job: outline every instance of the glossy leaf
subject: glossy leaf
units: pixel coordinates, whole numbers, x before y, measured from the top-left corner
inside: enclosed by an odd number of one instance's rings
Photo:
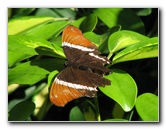
[[[82,17],[72,22],[71,25],[73,25],[78,28],[79,28],[81,24],[86,18],[87,17]]]
[[[142,41],[132,45],[119,52],[118,54],[114,56],[113,60],[113,64],[126,61],[135,60],[147,58],[151,58],[158,57],[158,38],[156,37],[157,38],[152,38],[148,40]]]
[[[18,36],[14,35],[16,36],[8,36],[8,62],[10,67],[12,66],[16,63],[22,60],[30,57],[36,55],[44,55],[58,57],[63,58],[64,56],[64,54],[61,47],[58,46],[54,47],[53,47],[51,43],[43,39],[37,39],[32,37],[26,36]]]
[[[104,122],[130,122],[128,120],[124,119],[108,119],[104,120]]]
[[[22,39],[21,37],[19,38],[15,36],[9,36],[8,39],[8,66],[11,67],[18,62],[25,59],[35,55],[39,55],[38,54],[35,50],[35,49],[30,48],[24,45],[21,39]],[[25,39],[24,41],[26,41]]]
[[[122,31],[118,31],[114,33],[111,35],[110,36],[108,42],[108,46],[109,50],[111,53],[115,53],[115,52],[128,46],[136,43],[141,41],[148,40],[149,38],[136,32],[127,30],[120,30]]]
[[[84,115],[85,120],[88,121],[96,121],[97,119],[95,118],[97,118],[96,114],[96,110],[94,104],[91,102],[87,100],[85,101],[84,102],[79,105],[81,106],[79,106],[82,111]]]
[[[33,54],[23,54],[19,52],[8,51],[8,66],[9,68],[13,66],[18,62],[25,59],[33,56]],[[35,55],[35,54],[34,53],[34,55]]]
[[[69,19],[73,19],[71,20],[75,19],[76,15],[76,12],[74,8],[53,8],[54,12],[58,14],[59,15],[61,16],[59,17],[65,17]]]
[[[31,13],[36,9],[34,8],[16,8],[14,9],[15,11],[13,12],[17,13],[12,17],[18,17],[25,16]],[[13,9],[12,9],[12,10],[13,10]]]
[[[42,84],[37,86],[35,85],[28,87],[24,90],[21,91],[22,95],[23,94],[25,95],[19,98],[15,98],[10,101],[9,102],[8,107],[8,111],[9,111],[17,104],[23,101],[25,101],[31,99],[33,96],[34,98],[34,95],[38,94],[40,91],[46,87],[47,89],[47,95],[48,93],[48,88],[46,84],[47,83],[42,83]],[[20,84],[20,86],[19,89],[21,86]],[[9,94],[9,91],[8,92]]]
[[[41,8],[37,9],[37,10],[35,14],[35,16],[39,16],[48,17],[60,18],[61,16],[53,10],[49,8]]]
[[[101,35],[100,43],[99,50],[101,52],[104,54],[108,54],[110,52],[108,48],[110,47],[108,47],[109,43],[108,40],[110,35],[111,35],[117,31],[119,31],[121,28],[121,26],[115,26],[113,27],[108,30],[107,29],[107,33],[106,31],[105,33]]]
[[[28,36],[20,36],[17,35],[13,36],[8,36],[9,41],[8,44],[9,44],[8,47],[8,51],[10,51],[17,52],[25,54],[30,54],[34,55],[35,54],[39,54],[43,55],[45,51],[45,53],[46,55],[55,56],[57,52],[57,50],[53,47],[51,43],[46,40],[42,39],[43,38],[39,39],[38,39],[34,37]],[[62,52],[60,53],[58,54],[60,54],[64,53]]]
[[[138,16],[147,16],[151,14],[152,13],[152,9],[150,8],[134,8],[133,10],[135,11]]]
[[[58,70],[62,70],[63,67],[64,69],[64,60],[56,59],[42,59],[40,60],[36,60],[27,62],[19,65],[13,68],[8,71],[8,83],[11,84],[15,84],[13,83],[20,84],[34,84],[39,81],[46,78],[48,74],[52,71],[56,69]]]
[[[21,94],[25,94],[21,97],[12,99],[13,100],[9,101],[8,106],[8,111],[10,111],[14,106],[23,101],[25,101],[32,97],[33,96],[36,89],[36,86],[31,86],[27,88],[23,91],[21,91]]]
[[[69,115],[69,119],[72,121],[96,121],[96,117],[95,106],[89,101],[87,100],[83,102],[78,106],[76,106],[72,108]]]
[[[32,29],[33,28],[38,26],[49,22],[54,20],[54,18],[52,17],[19,17],[14,19],[13,19],[9,21],[8,26],[8,35],[22,34]]]
[[[52,83],[54,80],[56,74],[58,74],[58,71],[56,69],[55,71],[51,72],[48,77],[48,86],[50,87]]]
[[[121,8],[97,8],[99,9],[94,9],[94,12],[100,19],[102,21],[109,27],[111,28],[112,27],[117,25],[121,25],[123,30],[131,30],[142,33],[144,34],[145,30],[144,29],[144,25],[140,18],[130,9],[124,8],[125,9]]]
[[[91,14],[87,16],[82,23],[81,22],[80,28],[84,34],[85,31],[86,32],[93,31],[96,25],[98,20],[96,16],[97,15]]]
[[[52,44],[55,49],[56,50],[60,52],[61,52],[61,54],[65,57],[62,46],[62,36],[60,35],[54,38],[52,38],[49,40]]]
[[[45,25],[37,27],[30,31],[30,32],[24,35],[28,36],[32,36],[37,38],[46,39],[46,40],[49,39],[54,36],[56,37],[59,33],[61,33],[65,26],[69,24],[69,22],[67,21],[55,21],[57,22],[53,22],[49,24],[45,24]]]
[[[112,81],[110,86],[100,87],[99,88],[103,93],[118,103],[123,109],[126,112],[130,111],[133,107],[134,106],[137,94],[137,87],[135,82],[131,76],[123,70],[117,69],[113,68],[115,69],[110,69],[112,70],[112,74],[110,74],[107,76],[105,77]]]
[[[101,20],[109,27],[113,27],[114,26],[119,24],[117,24],[118,14],[124,9],[118,8],[97,8],[99,9],[95,9],[94,12],[100,19]]]
[[[159,120],[158,115],[159,114],[158,109],[158,97],[155,95],[151,93],[145,93],[139,96],[138,97],[136,101],[136,109],[138,113],[142,119],[142,120],[147,121],[157,121]]]
[[[29,101],[24,101],[22,102],[21,102],[16,105],[9,111],[9,115],[8,120],[11,121],[23,121],[27,120],[28,116],[29,118],[30,116],[33,112],[35,108],[35,104],[33,102]]]
[[[42,39],[37,39],[33,37],[27,36],[23,36],[15,35],[13,36],[9,36],[9,42],[8,51],[13,51],[25,54],[30,54],[32,53],[33,55],[35,50],[35,53],[38,53],[42,55],[45,54],[52,56],[54,55],[55,56],[57,52],[57,50],[53,47],[51,43],[46,40]],[[61,54],[63,53],[61,48]],[[32,50],[33,52],[33,53],[31,52]],[[60,55],[60,52],[59,53]]]
[[[69,118],[70,121],[85,121],[85,120],[84,116],[82,112],[78,106],[73,107],[70,111]]]
[[[98,47],[101,41],[101,36],[96,34],[93,32],[88,32],[84,33],[84,36],[93,43],[97,45]]]
[[[127,117],[124,117],[125,113],[125,112],[122,108],[118,103],[115,103],[113,109],[112,114],[112,118],[117,119],[122,119]]]
[[[93,43],[97,45],[99,48],[99,50],[103,52],[104,53],[103,51],[107,51],[105,50],[109,48],[108,47],[107,41],[110,34],[116,32],[114,31],[118,31],[120,28],[120,26],[116,26],[114,27],[113,27],[110,29],[105,33],[101,35],[99,35],[93,32],[88,32],[84,33],[84,36],[88,39]]]
[[[48,8],[41,8],[37,9],[35,16],[36,15],[37,16],[47,16],[48,17],[49,16],[57,18],[62,18],[66,17],[68,19],[75,19],[76,12],[71,8],[50,8],[52,9]]]

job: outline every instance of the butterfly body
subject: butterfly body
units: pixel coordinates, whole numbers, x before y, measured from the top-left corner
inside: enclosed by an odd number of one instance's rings
[[[64,30],[62,36],[62,46],[67,59],[67,60],[66,64],[65,62],[66,68],[59,73],[56,77],[51,87],[50,92],[50,99],[52,103],[58,106],[63,106],[69,102],[70,101],[74,99],[86,96],[87,97],[95,97],[96,95],[97,87],[100,86],[110,85],[110,81],[109,80],[104,78],[102,74],[110,74],[108,73],[112,72],[103,65],[108,64],[111,62],[105,57],[101,56],[99,51],[97,50],[97,46],[89,41],[89,40],[85,38],[80,30],[73,26],[67,26]]]

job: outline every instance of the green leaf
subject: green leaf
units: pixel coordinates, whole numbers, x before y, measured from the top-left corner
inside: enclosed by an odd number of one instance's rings
[[[39,59],[41,60],[28,61],[30,62],[23,63],[13,68],[8,71],[8,83],[11,84],[15,84],[13,83],[20,84],[34,84],[39,81],[46,78],[48,74],[52,71],[56,69],[57,71],[62,70],[63,67],[64,69],[64,63],[65,61],[61,59]]]
[[[67,17],[69,19],[73,19],[71,20],[75,19],[76,15],[76,11],[74,9],[70,8],[53,8],[54,12],[56,12],[59,16],[63,17]]]
[[[85,121],[85,120],[84,116],[82,112],[78,106],[73,107],[70,111],[69,118],[70,121]]]
[[[128,46],[136,43],[141,41],[148,40],[149,38],[145,36],[133,31],[123,30],[121,31],[116,32],[111,35],[110,36],[108,42],[108,46],[109,50],[111,53],[115,53],[115,52]]]
[[[8,35],[22,34],[32,29],[33,28],[38,26],[49,22],[54,20],[54,18],[52,17],[17,17],[19,18],[12,19],[9,21],[8,26]]]
[[[94,104],[88,100],[86,100],[83,102],[78,106],[76,106],[72,108],[69,115],[69,119],[72,121],[96,121],[96,113]]]
[[[9,68],[13,66],[18,62],[27,58],[30,58],[31,56],[33,56],[33,54],[31,55],[30,54],[23,54],[23,53],[19,53],[19,52],[8,51],[8,66]],[[35,54],[34,55],[35,55]]]
[[[80,28],[84,34],[85,31],[86,32],[93,31],[96,25],[98,20],[96,16],[97,15],[91,14],[87,16],[82,23],[81,22]]]
[[[141,19],[130,9],[124,8],[125,9],[121,8],[98,8],[93,10],[94,12],[100,19],[102,21],[109,27],[111,28],[112,27],[117,25],[121,25],[123,30],[132,30],[137,32],[142,33],[144,34],[145,30],[144,29],[144,25]]]
[[[118,119],[122,119],[127,117],[124,117],[125,113],[121,106],[117,103],[115,103],[113,107],[112,114],[112,118]]]
[[[12,17],[18,17],[25,16],[31,13],[36,9],[34,8],[16,8],[14,9],[15,15]]]
[[[103,93],[109,97],[117,102],[123,109],[126,112],[130,111],[133,107],[134,106],[137,94],[137,87],[135,82],[131,76],[129,74],[122,70],[113,68],[113,69],[110,70],[113,71],[111,75],[110,73],[108,76],[105,77],[112,81],[110,86],[100,87],[99,88]]]
[[[84,36],[88,39],[93,43],[97,45],[99,47],[99,51],[102,51],[104,53],[103,51],[107,51],[105,50],[109,48],[108,47],[107,44],[108,46],[107,40],[110,34],[114,32],[119,30],[121,28],[118,26],[114,26],[116,27],[113,27],[107,31],[107,32],[102,35],[99,35],[93,32],[88,32],[84,33]]]
[[[104,120],[104,122],[128,122],[128,120],[124,119],[108,119]]]
[[[52,83],[54,78],[55,78],[55,75],[59,72],[56,70],[52,72],[51,72],[48,77],[48,86],[50,87]]]
[[[46,115],[47,115],[48,111],[52,105],[53,104],[49,102],[51,101],[47,98],[49,98],[48,95],[49,97],[48,91],[48,87],[47,83],[41,83],[41,85],[39,85],[38,90],[34,91],[36,92],[33,96],[33,101],[36,105],[37,108],[35,110],[33,114],[38,121],[40,121],[44,120]]]
[[[24,101],[22,102],[21,102],[16,105],[9,111],[9,115],[8,120],[11,121],[24,121],[28,119],[29,116],[30,118],[30,116],[33,112],[35,108],[35,104],[33,102],[29,101]]]
[[[108,54],[109,52],[108,46],[109,44],[108,40],[110,35],[115,32],[120,30],[121,28],[121,26],[115,26],[113,27],[108,30],[103,34],[101,36],[99,50],[101,52],[104,54]]]
[[[61,16],[53,10],[49,8],[41,8],[37,9],[37,10],[35,14],[35,16],[42,16],[49,17],[60,18]]]
[[[49,38],[49,42],[51,42],[54,47],[59,46],[57,47],[62,47],[62,36],[60,35],[56,36],[58,37],[54,37],[50,39]]]
[[[116,55],[114,56],[113,60],[113,64],[126,61],[136,60],[140,59],[151,58],[158,57],[158,39],[156,36],[155,38],[151,38],[151,39],[139,42],[128,47],[121,51]]]
[[[156,95],[149,93],[145,93],[139,96],[138,97],[136,101],[136,109],[138,113],[144,122],[145,121],[158,121],[158,113],[159,115],[158,108],[158,97]]]
[[[85,101],[82,103],[81,103],[79,107],[81,108],[79,109],[83,109],[81,111],[83,112],[85,120],[88,121],[96,121],[97,120],[96,117],[97,119],[95,107],[93,103],[87,100]]]
[[[37,85],[35,85],[28,87],[24,90],[21,90],[21,93],[24,94],[24,95],[18,98],[13,98],[10,102],[9,100],[8,107],[8,111],[9,111],[17,104],[23,101],[25,101],[31,99],[33,97],[46,87],[47,89],[47,95],[48,93],[48,88],[46,84],[47,83],[42,83],[36,86]],[[9,94],[9,91],[8,92]],[[14,95],[14,92],[13,93]],[[17,92],[16,93],[17,95]]]
[[[73,25],[78,28],[79,28],[81,24],[86,18],[87,17],[82,17],[72,22],[71,25]]]
[[[21,38],[23,37],[9,36],[8,37],[8,66],[11,67],[18,62],[25,59],[35,55],[39,55],[38,54],[35,50],[35,49],[30,48],[23,44],[23,40],[25,42],[27,41]]]
[[[135,8],[131,9],[134,10],[138,16],[147,16],[151,14],[152,13],[152,9],[150,8]]]
[[[83,34],[85,35],[84,36],[93,43],[98,46],[99,46],[99,45],[101,41],[101,36],[96,34],[93,32],[87,32]]]
[[[88,39],[93,43],[100,47],[100,49],[106,49],[107,49],[108,46],[106,46],[103,48],[102,44],[103,46],[103,43],[108,45],[106,41],[108,39],[109,35],[115,31],[118,31],[119,30],[119,26],[114,26],[116,27],[113,27],[110,29],[105,33],[101,35],[99,35],[93,32],[88,32],[84,33],[84,36]]]
[[[33,30],[29,31],[30,32],[24,35],[28,36],[32,36],[38,38],[46,39],[46,40],[51,38],[51,37],[55,36],[55,37],[61,33],[65,26],[69,24],[69,22],[67,21],[57,21],[55,22],[51,22],[53,23],[43,25],[35,28]]]
[[[49,42],[43,39],[37,39],[33,37],[25,36],[21,36],[15,35],[13,36],[8,36],[8,62],[10,67],[14,65],[16,63],[22,60],[30,57],[36,55],[43,55],[52,56],[60,58],[64,58],[65,57],[63,52],[62,48],[56,45],[56,47],[54,46]]]

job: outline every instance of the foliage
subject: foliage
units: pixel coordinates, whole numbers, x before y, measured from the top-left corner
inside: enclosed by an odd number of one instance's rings
[[[150,9],[148,8],[137,9],[109,8],[86,9],[74,8],[55,9],[45,8],[17,8],[13,9],[9,8],[8,35],[8,115],[8,120],[11,121],[66,121],[103,121],[107,122],[124,121],[159,121],[158,100],[158,34],[157,30],[158,12],[155,8]],[[55,75],[64,68],[65,56],[61,47],[61,33],[66,25],[71,24],[81,29],[85,37],[87,38],[98,46],[101,53],[109,58],[113,63],[107,67],[112,70],[112,74],[104,76],[111,81],[111,86],[100,87],[96,98],[80,98],[72,101],[63,108],[52,105],[48,97],[49,91],[49,87]],[[152,21],[150,25],[148,19]]]

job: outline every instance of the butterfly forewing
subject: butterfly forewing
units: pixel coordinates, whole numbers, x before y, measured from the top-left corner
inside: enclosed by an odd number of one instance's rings
[[[96,45],[91,43],[89,40],[84,37],[82,33],[79,29],[75,27],[70,25],[71,26],[67,26],[64,30],[62,36],[62,45],[63,47],[63,43],[67,43],[75,45],[77,45],[89,48],[96,49],[97,49],[97,46]]]

